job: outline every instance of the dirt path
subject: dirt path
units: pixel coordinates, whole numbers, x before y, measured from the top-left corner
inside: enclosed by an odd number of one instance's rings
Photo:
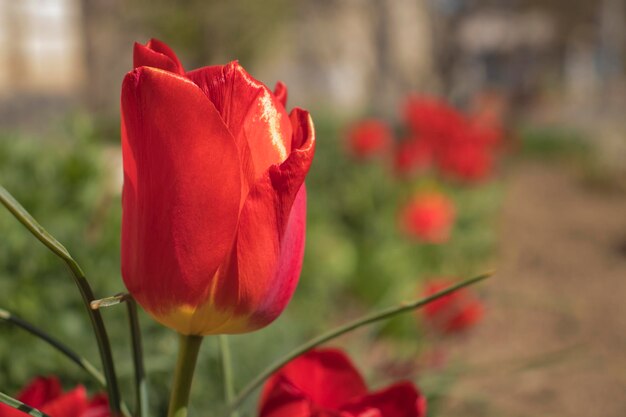
[[[512,174],[502,217],[500,260],[497,274],[484,292],[490,309],[483,324],[467,340],[454,346],[454,355],[469,361],[469,369],[461,375],[451,394],[451,400],[441,414],[445,416],[518,417],[626,417],[626,196],[618,193],[602,193],[583,186],[576,176],[561,168],[544,165],[525,164],[516,168]]]

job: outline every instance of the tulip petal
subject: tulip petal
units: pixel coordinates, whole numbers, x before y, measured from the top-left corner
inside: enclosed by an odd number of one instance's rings
[[[266,86],[249,75],[237,62],[234,61],[226,65],[205,67],[187,73],[187,76],[201,88],[214,104],[237,142],[245,172],[250,184],[259,179],[271,165],[282,163],[291,152],[292,129],[284,107]]]
[[[332,410],[338,410],[340,406],[351,400],[366,395],[367,389],[364,380],[346,355],[338,349],[320,349],[310,351],[292,361],[271,377],[265,385],[261,397],[261,408],[275,396],[285,392],[291,385],[304,394],[309,401],[317,408]]]
[[[78,387],[64,394],[60,397],[46,404],[40,408],[40,411],[47,414],[51,417],[82,417],[85,410],[87,409],[88,403],[86,389],[82,386],[78,386]]]
[[[387,388],[364,396],[358,399],[351,401],[350,404],[341,407],[341,410],[353,416],[371,416],[379,415],[387,417],[424,417],[426,414],[426,402],[425,398],[415,387],[411,382],[402,382]],[[377,410],[378,414],[374,414]]]
[[[26,415],[21,411],[3,403],[0,403],[0,417],[25,417]]]
[[[291,118],[294,128],[293,145],[298,147],[283,164],[273,166],[251,189],[241,211],[236,243],[228,261],[220,269],[213,291],[212,301],[218,309],[226,310],[235,306],[234,313],[220,328],[214,328],[211,332],[238,333],[263,327],[273,321],[286,306],[294,291],[299,277],[304,250],[306,203],[306,192],[303,187],[304,179],[310,167],[314,152],[315,142],[313,125],[308,112],[295,108]]]
[[[51,377],[37,377],[17,395],[17,399],[22,402],[32,407],[37,408],[41,407],[42,405],[55,399],[61,396],[62,392],[62,388],[59,379],[51,375]]]
[[[296,387],[287,379],[281,375],[276,377],[275,385],[271,392],[267,392],[260,404],[259,417],[309,417],[313,414],[310,402],[304,393]]]
[[[137,68],[143,66],[147,66],[161,69],[181,75],[185,74],[184,68],[176,55],[171,48],[164,43],[155,39],[151,39],[145,46],[138,43],[134,43],[133,60],[133,68]]]
[[[87,408],[84,413],[81,417],[110,417],[110,412],[108,399],[106,395],[101,393],[94,396],[88,404]]]
[[[274,91],[274,95],[279,102],[286,108],[287,104],[288,95],[288,91],[286,86],[283,82],[279,81],[275,84]]]
[[[240,167],[235,143],[215,108],[198,87],[187,79],[168,72],[148,67],[141,67],[129,73],[125,78],[122,91],[122,136],[125,180],[123,194],[122,273],[126,286],[141,305],[159,321],[177,309],[192,310],[208,297],[215,273],[232,247],[236,230],[240,201]]]
[[[254,327],[263,327],[277,318],[287,305],[296,289],[302,267],[305,245],[307,195],[304,183],[295,198],[282,240],[280,244],[280,251],[275,274],[266,294],[261,299],[250,320]]]

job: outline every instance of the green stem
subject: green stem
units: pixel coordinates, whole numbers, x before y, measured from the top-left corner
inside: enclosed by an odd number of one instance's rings
[[[95,298],[91,288],[81,268],[64,246],[51,235],[34,219],[6,189],[0,186],[0,201],[13,215],[19,221],[41,242],[56,255],[64,261],[70,270],[81,295],[93,328],[97,342],[104,372],[111,413],[114,417],[122,415],[121,408],[121,399],[108,336],[100,312],[90,308],[90,304]]]
[[[132,345],[134,370],[135,370],[135,417],[146,417],[148,408],[148,393],[143,354],[142,342],[136,303],[131,296],[126,301],[127,306]]]
[[[228,337],[227,335],[219,335],[219,342],[222,366],[224,383],[224,388],[226,404],[232,403],[235,398],[234,380],[231,355]],[[239,417],[237,410],[232,410],[230,416],[233,417]]]
[[[49,417],[48,415],[38,410],[23,403],[16,399],[5,394],[0,391],[0,403],[3,403],[17,410],[34,417]]]
[[[168,412],[168,417],[187,417],[189,396],[198,354],[203,337],[194,335],[181,335],[179,337],[179,351],[174,376],[173,384],[170,395],[170,400]]]
[[[230,405],[227,412],[229,413],[238,408],[248,396],[268,378],[286,364],[300,355],[322,344],[360,327],[382,320],[390,318],[401,313],[416,309],[462,288],[476,283],[490,277],[492,273],[487,273],[461,282],[420,300],[415,301],[388,308],[378,312],[362,317],[319,336],[303,344],[273,363],[247,385]]]

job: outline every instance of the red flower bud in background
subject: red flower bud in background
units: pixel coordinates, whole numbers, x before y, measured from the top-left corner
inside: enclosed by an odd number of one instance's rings
[[[422,311],[423,315],[429,326],[442,333],[447,334],[466,330],[474,326],[483,317],[484,311],[484,307],[480,300],[476,298],[470,290],[466,288],[462,288],[454,292],[425,305]],[[441,279],[427,283],[423,293],[425,297],[432,295],[454,284],[453,281],[446,279]]]
[[[368,158],[384,154],[391,146],[393,139],[393,134],[390,127],[383,121],[375,119],[367,119],[358,122],[349,127],[347,133],[347,143],[350,153],[359,158]]]
[[[313,125],[308,112],[297,108],[287,113],[284,106],[287,95],[284,85],[278,84],[276,95],[248,74],[237,62],[185,72],[174,52],[163,43],[152,39],[146,46],[135,44],[134,69],[126,75],[122,89],[122,144],[124,167],[122,242],[122,273],[127,289],[153,318],[183,334],[241,333],[261,328],[276,319],[291,298],[300,274],[304,248],[306,203],[304,180],[312,161],[315,144]]]
[[[87,393],[84,387],[80,385],[70,391],[63,393],[61,385],[58,378],[54,377],[39,377],[30,382],[15,398],[29,406],[35,408],[51,417],[109,417],[110,415],[107,399],[105,395],[101,394],[95,396],[91,399],[87,398]],[[0,417],[22,417],[26,415],[22,412],[7,405],[0,403]]]
[[[374,392],[368,392],[365,382],[346,355],[341,351],[334,349],[321,349],[310,351],[292,361],[272,376],[264,386],[260,400],[259,417],[313,417],[330,416],[353,417],[375,416],[380,417],[422,417],[426,415],[426,400],[411,382],[401,382]]]
[[[456,215],[456,211],[453,203],[448,197],[441,193],[433,191],[418,193],[401,209],[399,222],[401,230],[408,235],[424,242],[431,243],[444,243],[449,239]]]

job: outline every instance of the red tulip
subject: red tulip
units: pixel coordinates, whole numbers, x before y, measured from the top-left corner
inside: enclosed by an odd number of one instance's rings
[[[468,329],[475,325],[482,318],[484,311],[483,305],[468,288],[463,288],[425,305],[422,311],[425,318],[431,327],[443,333],[454,333]],[[441,279],[428,283],[424,291],[424,296],[430,296],[454,284],[453,281],[446,279]]]
[[[289,363],[270,378],[263,388],[259,408],[259,417],[424,417],[426,412],[426,400],[411,382],[401,382],[375,392],[369,392],[361,376],[344,352],[334,349],[320,349],[308,352]]]
[[[134,69],[126,75],[122,89],[122,145],[124,164],[122,243],[122,274],[128,290],[150,315],[163,324],[185,334],[243,333],[266,326],[282,312],[294,292],[300,273],[304,248],[306,203],[304,180],[313,158],[315,143],[313,125],[308,112],[297,108],[287,114],[284,105],[287,89],[280,83],[276,95],[246,72],[237,62],[185,72],[176,55],[163,43],[152,39],[146,46],[135,44]]]
[[[443,243],[449,239],[456,214],[455,213],[455,208],[451,200],[443,194],[437,192],[431,191],[416,194],[402,210],[400,214],[400,226],[405,233],[419,240],[430,243]]]
[[[25,404],[35,408],[52,417],[109,417],[110,415],[107,398],[103,394],[97,395],[90,400],[87,396],[85,388],[81,385],[63,394],[61,385],[59,381],[56,377],[37,377],[18,394],[16,398]],[[25,414],[7,405],[0,403],[0,417],[23,417]]]
[[[350,152],[355,156],[359,158],[369,158],[386,152],[390,146],[393,140],[393,135],[389,126],[383,121],[375,119],[367,119],[358,122],[349,127],[347,134],[347,141]]]

